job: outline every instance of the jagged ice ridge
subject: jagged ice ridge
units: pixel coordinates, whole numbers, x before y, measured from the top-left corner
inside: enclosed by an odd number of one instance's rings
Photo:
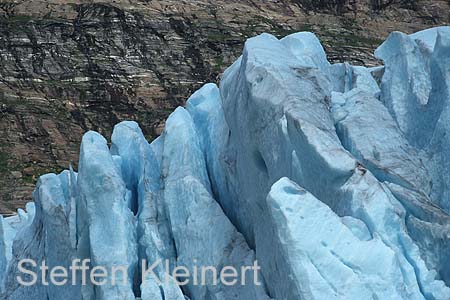
[[[369,68],[329,63],[320,43],[313,33],[300,32],[279,40],[266,33],[247,41],[242,56],[224,73],[220,85],[208,84],[191,96],[185,108],[178,107],[168,118],[163,135],[149,145],[136,122],[123,122],[115,126],[110,148],[105,138],[94,132],[85,133],[82,141],[78,174],[72,170],[42,176],[39,180],[31,203],[14,217],[0,218],[0,284],[2,299],[13,300],[80,300],[155,300],[259,299],[315,300],[336,299],[449,300],[450,294],[450,28],[441,27],[409,35],[393,32],[375,53],[385,66]],[[53,266],[69,266],[73,259],[90,259],[93,266],[128,266],[128,284],[99,286],[77,284],[68,286],[38,285],[27,287],[17,284],[18,262],[27,258]],[[190,284],[181,288],[172,280],[159,286],[152,276],[142,282],[138,264],[142,261],[168,260],[171,268],[197,264],[218,267],[251,265],[256,259],[261,267],[262,284],[226,285],[209,282],[202,286]],[[161,267],[157,272],[162,277],[164,272]]]

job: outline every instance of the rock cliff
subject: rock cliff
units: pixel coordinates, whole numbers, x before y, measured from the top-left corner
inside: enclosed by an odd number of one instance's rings
[[[314,1],[305,0],[187,1],[153,1],[5,0],[0,3],[0,213],[10,213],[30,199],[33,188],[39,175],[67,168],[70,162],[76,165],[82,133],[88,130],[97,130],[109,138],[113,124],[126,119],[138,121],[147,139],[153,139],[160,134],[169,113],[205,82],[217,82],[220,75],[240,54],[247,38],[266,32],[282,37],[293,32],[308,30],[316,33],[321,40],[331,62],[347,61],[360,65],[375,65],[379,63],[371,53],[392,30],[399,30],[409,33],[449,21],[449,1],[366,0]]]

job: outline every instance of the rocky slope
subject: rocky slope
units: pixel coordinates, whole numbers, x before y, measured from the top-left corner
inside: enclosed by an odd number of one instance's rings
[[[77,161],[82,132],[93,129],[110,137],[112,126],[120,120],[127,119],[138,121],[149,140],[161,133],[165,119],[173,108],[183,103],[187,97],[204,82],[215,81],[227,65],[234,61],[242,51],[244,39],[266,31],[280,37],[295,31],[307,30],[315,32],[323,43],[331,62],[350,61],[356,64],[376,65],[377,61],[371,54],[390,31],[399,30],[409,33],[428,27],[449,22],[449,1],[374,1],[310,1],[306,0],[186,1],[119,1],[7,0],[0,3],[0,213],[10,213],[30,199],[34,184],[38,176],[49,171],[58,171]]]

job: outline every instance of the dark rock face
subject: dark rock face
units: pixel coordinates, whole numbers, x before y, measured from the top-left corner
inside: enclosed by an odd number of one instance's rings
[[[43,173],[59,171],[77,160],[79,143],[83,132],[94,129],[108,136],[114,124],[126,119],[139,121],[148,140],[160,134],[164,121],[173,108],[184,103],[185,98],[207,81],[215,81],[221,73],[241,52],[245,39],[263,32],[268,32],[281,37],[295,31],[311,30],[320,37],[328,50],[333,46],[335,50],[327,52],[331,61],[350,61],[356,64],[378,64],[371,52],[392,29],[410,32],[449,22],[449,1],[335,0],[331,1],[285,0],[267,2],[262,0],[232,1],[150,1],[84,1],[42,0],[0,1],[0,213],[9,213],[31,198],[31,194],[36,178]]]

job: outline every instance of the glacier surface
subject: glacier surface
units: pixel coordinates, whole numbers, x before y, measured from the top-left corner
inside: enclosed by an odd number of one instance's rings
[[[206,84],[189,98],[185,108],[179,107],[168,118],[163,134],[150,144],[136,122],[126,121],[115,126],[110,143],[97,132],[87,132],[82,139],[78,173],[71,168],[59,174],[46,174],[39,179],[31,202],[13,217],[0,217],[0,299],[11,300],[185,300],[230,300],[234,299],[323,300],[333,299],[364,300],[450,300],[450,27],[438,27],[410,35],[394,31],[374,53],[384,64],[375,68],[329,63],[319,41],[314,34],[307,32],[293,34],[280,40],[267,33],[247,40],[241,57],[223,73],[220,85]],[[74,260],[89,260],[91,267],[126,267],[116,280],[123,284],[112,284],[111,274],[107,276],[105,286],[83,281],[76,274],[69,274],[67,285],[43,284],[48,279],[37,273],[37,284],[25,286],[16,279],[24,274],[18,266],[24,258],[51,267],[69,267]],[[169,272],[183,266],[190,270],[200,266],[212,267],[220,271],[228,267],[240,268],[254,265],[256,260],[260,267],[259,282],[248,279],[232,285],[209,278],[201,284],[194,282],[178,285],[179,279]],[[168,263],[155,266],[155,276],[144,275],[140,263],[149,268],[156,260]]]

